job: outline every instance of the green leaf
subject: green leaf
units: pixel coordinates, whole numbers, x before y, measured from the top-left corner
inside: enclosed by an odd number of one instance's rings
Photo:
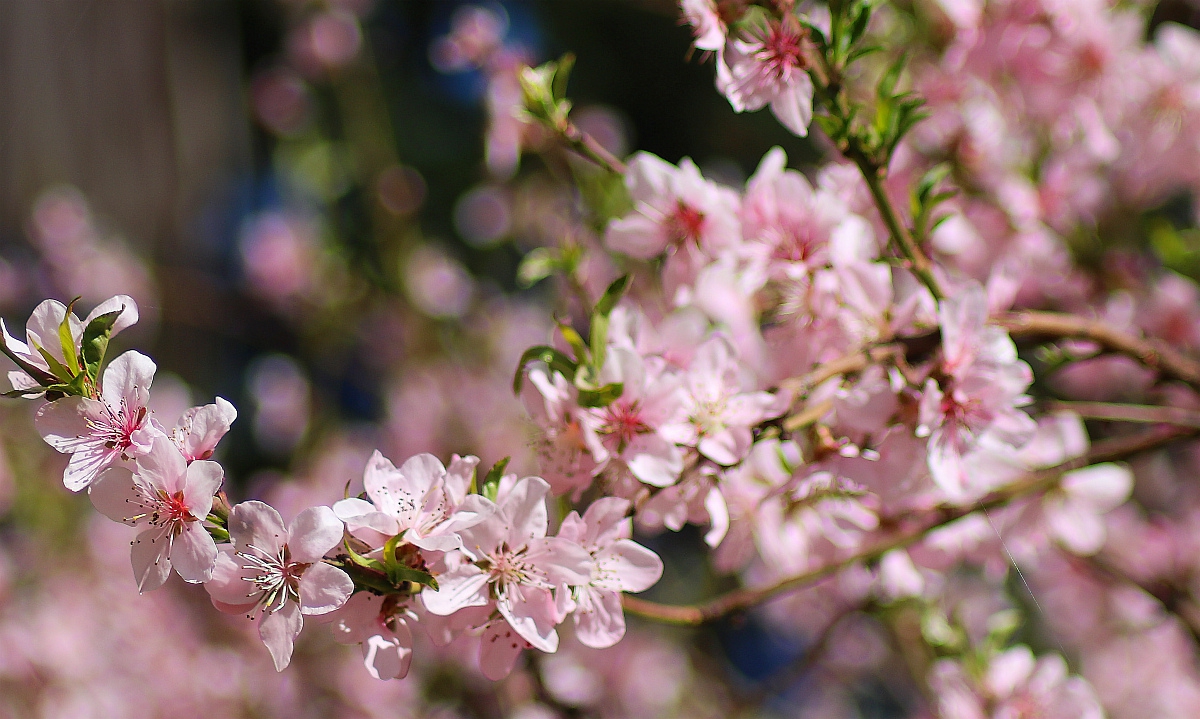
[[[566,90],[569,77],[575,63],[576,58],[574,54],[570,53],[566,53],[557,62],[553,76],[552,85],[552,96],[557,102],[566,99]]]
[[[77,296],[69,302],[66,308],[63,320],[59,323],[58,334],[66,366],[73,376],[80,371],[75,341],[71,328],[71,321],[74,317],[73,311],[74,305],[82,298]]]
[[[592,361],[591,366],[594,374],[598,374],[603,367],[606,359],[607,341],[609,326],[609,319],[608,315],[594,314],[592,318],[590,330],[591,350]]]
[[[399,584],[402,582],[410,582],[426,586],[435,591],[439,588],[436,580],[430,573],[410,567],[401,565],[397,565],[393,570],[389,572],[389,579],[395,584]]]
[[[344,538],[343,545],[353,563],[359,566],[379,572],[386,575],[387,571],[385,566],[377,560],[365,557],[357,553],[350,547],[348,539]]]
[[[517,271],[517,280],[519,285],[524,288],[528,288],[557,271],[561,265],[561,260],[558,252],[549,248],[536,248],[522,258]]]
[[[596,305],[593,314],[609,315],[628,289],[632,281],[631,275],[625,274],[613,281],[608,287]]]
[[[570,346],[575,355],[576,362],[582,364],[590,362],[590,353],[586,344],[580,335],[569,325],[559,322],[558,327],[560,333],[564,339]]]
[[[872,8],[869,2],[862,2],[855,7],[850,11],[855,14],[848,29],[846,40],[846,47],[851,46],[859,40],[864,35],[871,17]]]
[[[85,328],[82,336],[81,345],[83,360],[83,369],[94,384],[98,382],[99,371],[107,350],[111,336],[112,328],[123,309],[100,315],[92,320]]]
[[[907,54],[902,54],[889,68],[882,76],[877,87],[877,97],[881,100],[885,100],[892,99],[901,74],[907,63]]]
[[[37,387],[39,388],[23,389],[16,389],[0,393],[0,396],[8,398],[22,398],[39,395],[45,391],[45,387]]]
[[[69,370],[51,354],[43,348],[35,343],[34,346],[42,357],[47,363],[53,375],[64,383],[70,383],[74,378],[75,374]]]
[[[578,388],[578,400],[580,405],[584,407],[603,407],[610,404],[621,396],[623,392],[623,383],[610,383],[596,389],[590,389]]]
[[[494,502],[498,494],[499,485],[511,457],[505,457],[497,462],[489,471],[485,477],[480,493],[486,498]]]
[[[520,359],[514,376],[513,387],[514,394],[519,394],[522,388],[525,367],[530,361],[541,361],[548,365],[551,370],[558,372],[568,379],[574,378],[579,364],[555,348],[543,345],[529,348],[525,351]]]

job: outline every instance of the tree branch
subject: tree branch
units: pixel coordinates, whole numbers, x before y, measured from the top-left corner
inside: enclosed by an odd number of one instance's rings
[[[1063,410],[1072,412],[1085,419],[1138,423],[1165,424],[1196,429],[1200,429],[1200,411],[1176,407],[1097,402],[1069,401],[1050,400],[1040,404],[1049,411]]]
[[[1114,328],[1102,321],[1067,314],[1032,311],[1021,311],[1006,314],[992,320],[995,324],[1005,329],[1014,337],[1040,339],[1068,337],[1093,341],[1110,351],[1126,355],[1170,378],[1182,381],[1200,391],[1200,362],[1158,340],[1141,337]]]
[[[569,121],[558,133],[565,143],[574,151],[614,174],[624,175],[627,169],[627,165],[601,145],[598,141]]]
[[[1042,492],[1055,486],[1063,473],[1097,463],[1121,459],[1197,433],[1195,429],[1158,428],[1135,435],[1099,441],[1084,455],[1050,468],[1029,473],[1022,478],[991,493],[971,506],[942,506],[930,511],[916,525],[880,539],[855,553],[821,567],[788,577],[763,587],[737,589],[703,603],[692,605],[666,605],[623,594],[625,611],[645,618],[676,625],[699,625],[727,615],[754,607],[784,593],[805,587],[860,562],[877,560],[888,552],[915,543],[934,530],[978,511],[1001,507],[1016,499]]]

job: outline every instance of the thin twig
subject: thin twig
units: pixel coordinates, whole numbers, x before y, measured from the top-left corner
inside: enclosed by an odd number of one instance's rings
[[[1167,424],[1196,429],[1200,429],[1200,411],[1176,407],[1127,404],[1117,403],[1051,400],[1041,404],[1047,411],[1070,411],[1085,419],[1154,424]]]
[[[1020,311],[1007,314],[994,319],[994,323],[1006,329],[1014,337],[1041,339],[1050,338],[1074,338],[1090,340],[1110,351],[1126,355],[1170,378],[1182,381],[1200,390],[1200,362],[1158,340],[1149,339],[1121,331],[1103,321],[1066,314],[1030,311]]]
[[[1097,463],[1121,459],[1196,433],[1193,429],[1158,428],[1132,436],[1115,438],[1098,442],[1085,455],[1050,468],[1029,473],[1022,478],[991,493],[971,506],[942,506],[928,512],[917,525],[883,538],[847,557],[762,587],[737,589],[703,603],[691,605],[665,605],[626,595],[622,596],[625,610],[633,614],[665,623],[681,625],[697,625],[756,606],[781,594],[805,587],[860,562],[876,560],[888,552],[917,542],[933,530],[978,511],[1004,506],[1013,500],[1038,493],[1054,487],[1063,473]]]
[[[560,136],[573,150],[612,173],[619,175],[624,175],[627,169],[627,165],[601,145],[598,141],[569,121],[559,132]]]

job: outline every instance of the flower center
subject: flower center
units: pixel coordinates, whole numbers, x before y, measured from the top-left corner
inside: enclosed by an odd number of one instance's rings
[[[803,56],[803,46],[808,32],[801,26],[788,23],[771,25],[761,43],[762,47],[755,55],[756,60],[763,65],[765,72],[779,82],[787,82],[794,71],[806,69],[806,62]]]
[[[666,223],[668,234],[672,241],[679,245],[690,243],[698,245],[705,220],[705,214],[679,199],[674,211],[667,219]]]
[[[651,428],[642,419],[638,401],[617,401],[605,408],[600,433],[615,441],[619,451],[623,451],[624,447],[637,435],[650,432]]]
[[[265,612],[272,613],[282,608],[289,600],[299,602],[299,580],[304,571],[309,565],[289,561],[287,546],[282,547],[276,555],[252,545],[247,545],[247,550],[235,553],[244,560],[243,568],[255,572],[254,576],[246,576],[241,579],[251,584],[252,588],[248,598],[258,594],[256,606]]]

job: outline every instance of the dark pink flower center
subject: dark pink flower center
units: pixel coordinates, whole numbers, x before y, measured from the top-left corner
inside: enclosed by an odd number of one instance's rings
[[[641,410],[638,401],[617,401],[605,408],[603,415],[603,422],[600,432],[608,437],[610,441],[614,441],[620,452],[637,435],[650,432],[650,428],[641,417]]]
[[[777,81],[786,82],[794,71],[805,69],[807,65],[803,55],[804,42],[808,33],[803,27],[792,23],[773,24],[768,29],[761,41],[761,48],[755,54],[756,60],[762,65],[765,72]]]
[[[706,215],[695,208],[680,200],[677,204],[673,213],[668,217],[666,222],[668,234],[673,241],[678,244],[690,243],[698,244],[703,230]]]

